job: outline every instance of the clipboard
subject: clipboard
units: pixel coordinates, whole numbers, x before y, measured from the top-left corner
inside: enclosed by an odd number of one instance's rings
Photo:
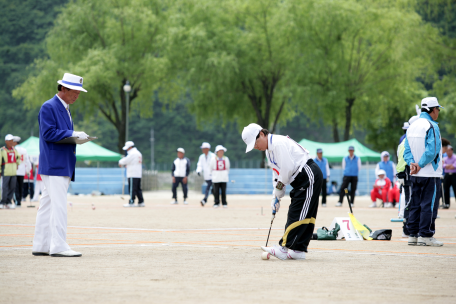
[[[60,144],[83,144],[94,140],[99,138],[97,137],[92,137],[90,136],[86,139],[80,139],[77,137],[68,137],[64,139],[57,142],[55,143]]]

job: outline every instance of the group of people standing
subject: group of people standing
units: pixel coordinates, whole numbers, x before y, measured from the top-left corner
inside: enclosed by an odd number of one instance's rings
[[[196,173],[200,176],[202,175],[207,185],[204,198],[200,202],[203,207],[206,205],[211,192],[214,196],[214,208],[220,207],[220,191],[221,193],[221,202],[223,207],[227,209],[226,191],[229,180],[230,161],[228,157],[224,155],[227,149],[221,145],[217,145],[214,153],[210,151],[211,145],[207,142],[203,142],[201,146],[202,154],[199,156],[197,166]],[[177,148],[177,157],[173,162],[172,173],[172,189],[173,199],[171,203],[174,205],[178,204],[177,195],[177,188],[181,183],[183,190],[184,200],[183,204],[187,206],[188,189],[187,185],[190,172],[190,160],[185,157],[185,150],[182,148]]]
[[[2,198],[0,204],[0,209],[13,209],[21,207],[23,198],[24,199],[30,194],[30,201],[37,201],[41,190],[40,184],[41,178],[40,174],[36,174],[36,182],[34,174],[38,164],[34,165],[31,161],[26,149],[20,146],[21,137],[9,134],[5,136],[5,146],[1,148],[0,155],[1,168],[0,175],[2,178]],[[35,181],[37,185],[35,192]]]

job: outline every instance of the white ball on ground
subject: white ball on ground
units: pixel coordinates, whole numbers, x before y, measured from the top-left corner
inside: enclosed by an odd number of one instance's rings
[[[262,260],[269,260],[270,258],[270,254],[267,252],[263,252],[261,256]]]

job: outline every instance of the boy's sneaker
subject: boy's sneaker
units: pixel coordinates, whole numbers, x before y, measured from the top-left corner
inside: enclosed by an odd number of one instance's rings
[[[174,200],[169,204],[174,205],[178,204],[178,201],[176,200]]]
[[[138,207],[145,207],[145,203],[143,201],[142,203],[138,203]]]
[[[343,206],[342,205],[342,204],[343,203],[339,202],[334,206],[339,207]]]
[[[125,204],[122,206],[127,208],[130,207],[135,207],[135,205],[133,204],[127,203],[129,204]]]
[[[5,208],[10,209],[15,209],[16,207],[16,205],[14,204],[7,204],[7,207]]]
[[[322,207],[327,207],[327,204],[326,203],[322,203]]]
[[[184,205],[188,205],[188,203],[185,199],[183,203]]]
[[[228,206],[227,205],[223,205],[223,208],[228,208]]]
[[[6,208],[5,204],[0,204],[0,209],[6,209]]]
[[[219,204],[214,204],[213,208],[219,208]]]
[[[418,237],[417,245],[424,246],[443,246],[443,242],[441,242],[437,240],[433,237],[420,237],[422,236]]]
[[[376,202],[372,202],[371,206],[370,204],[369,207],[370,208],[376,208],[377,207]]]
[[[262,250],[269,253],[270,254],[281,260],[284,260],[291,259],[291,257],[288,252],[287,249],[287,248],[277,245],[275,245],[271,247],[261,247]]]
[[[305,260],[305,252],[303,251],[297,251],[289,249],[288,252],[288,254],[291,259],[298,260]]]
[[[200,202],[202,206],[203,208],[207,202],[205,199],[202,199]]]
[[[408,245],[414,246],[417,245],[417,239],[419,239],[415,236],[409,235],[408,240]]]

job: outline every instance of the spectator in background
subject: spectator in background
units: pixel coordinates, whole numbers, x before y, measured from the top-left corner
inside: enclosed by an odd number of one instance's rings
[[[378,176],[378,171],[381,169],[385,171],[386,173],[386,177],[392,182],[390,183],[394,183],[396,175],[396,167],[394,163],[390,160],[390,156],[388,152],[384,150],[381,154],[381,159],[382,161],[378,163],[376,168],[375,171]]]
[[[350,156],[346,156],[342,161],[342,166],[344,174],[342,184],[340,190],[339,197],[339,201],[336,205],[336,207],[341,207],[342,205],[345,194],[344,190],[350,183],[350,196],[353,205],[356,192],[359,172],[361,168],[361,159],[354,154],[354,147],[350,146],[348,150]]]
[[[387,176],[386,177],[386,172],[382,169],[381,169],[377,171],[377,173],[378,179],[375,181],[373,189],[371,191],[371,197],[372,203],[369,207],[373,208],[377,207],[376,202],[377,198],[382,200],[384,204],[384,207],[390,207],[390,204],[392,203],[388,203],[388,193],[391,187],[391,182]]]
[[[173,200],[170,204],[178,204],[177,197],[177,188],[180,182],[181,186],[182,184],[184,199],[184,205],[188,204],[187,200],[188,188],[187,184],[188,182],[188,176],[190,172],[190,160],[185,157],[185,150],[182,148],[177,148],[177,158],[174,160],[172,170],[172,188]]]
[[[30,201],[35,202],[39,201],[40,195],[40,194],[44,189],[44,184],[43,182],[40,174],[38,174],[39,164],[39,162],[36,166],[36,181],[35,186],[33,199]]]
[[[21,203],[23,195],[24,179],[25,174],[31,170],[31,163],[26,149],[18,145],[21,140],[20,136],[14,136],[13,141],[13,145],[20,155],[21,163],[18,167],[16,175],[16,180],[15,199],[16,207],[21,207]]]
[[[396,208],[400,201],[400,191],[401,183],[398,181],[397,180],[394,184],[394,186],[389,190],[388,197],[388,204],[386,207],[384,204],[384,207]]]
[[[205,197],[201,200],[201,205],[204,207],[207,202],[207,199],[209,195],[212,185],[212,179],[211,160],[215,155],[210,150],[211,146],[208,142],[203,142],[200,148],[201,148],[203,154],[200,155],[198,160],[196,172],[200,177],[201,173],[205,174],[203,176],[205,181],[207,185],[205,193]]]
[[[142,171],[142,155],[138,149],[134,145],[134,141],[127,141],[122,149],[127,152],[127,156],[122,158],[119,162],[119,167],[126,166],[127,170],[127,175],[130,197],[129,203],[122,206],[126,207],[134,207],[135,198],[138,197],[138,207],[145,207],[144,200],[141,187]]]
[[[444,183],[444,199],[445,205],[442,207],[445,209],[450,209],[450,188],[452,187],[456,196],[456,157],[453,152],[453,147],[448,144],[446,153],[447,155],[443,160],[443,169],[445,170]]]
[[[322,207],[326,207],[327,186],[327,182],[331,181],[330,180],[330,171],[329,164],[326,158],[323,157],[323,151],[320,147],[318,150],[317,148],[317,157],[313,159],[319,167],[323,174],[323,177],[324,181],[322,184],[322,188],[321,192],[322,198]]]
[[[23,195],[22,197],[24,201],[25,199],[26,201],[27,196],[30,195],[30,200],[31,202],[34,196],[34,166],[32,163],[31,167],[32,166],[31,170],[24,176]]]
[[[0,153],[1,172],[2,180],[2,198],[0,204],[0,209],[15,209],[15,205],[12,201],[13,195],[15,191],[16,187],[16,181],[17,169],[21,162],[19,153],[14,147],[13,141],[14,137],[10,134],[5,136],[5,146],[1,148]]]
[[[399,144],[401,144],[404,139],[405,139],[407,130],[408,129],[410,124],[408,123],[410,122],[404,122],[402,129],[404,130],[404,134],[400,137]]]
[[[435,246],[443,246],[443,243],[437,240],[433,237],[435,233],[435,221],[438,211],[438,201],[441,194],[440,179],[443,167],[442,160],[442,146],[440,132],[438,125],[435,121],[439,118],[440,106],[436,97],[428,97],[421,100],[421,112],[420,117],[409,127],[405,141],[404,159],[410,167],[410,171],[412,186],[409,219],[407,225],[409,233],[408,245]]]
[[[212,158],[211,162],[212,176],[212,180],[214,188],[214,208],[218,208],[220,203],[220,191],[221,189],[222,204],[223,208],[227,208],[226,193],[227,182],[229,181],[230,162],[228,157],[224,156],[224,152],[228,150],[221,145],[215,147],[216,157]]]

